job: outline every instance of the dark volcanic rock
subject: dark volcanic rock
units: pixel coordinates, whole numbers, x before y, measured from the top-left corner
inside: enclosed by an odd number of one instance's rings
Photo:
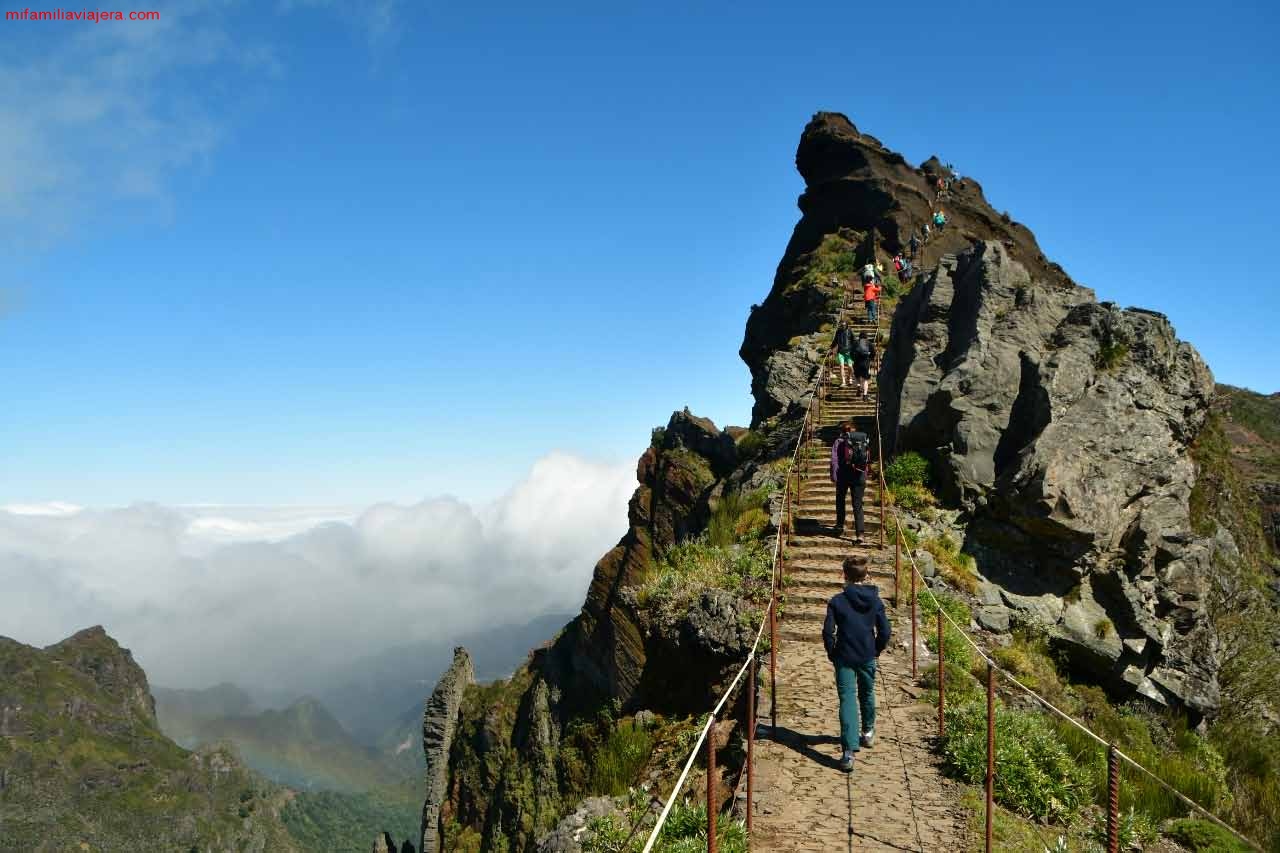
[[[885,437],[898,450],[917,449],[932,458],[945,497],[971,514],[970,547],[981,550],[983,570],[1010,593],[1009,604],[1048,626],[1083,668],[1120,691],[1134,690],[1160,702],[1180,704],[1203,714],[1217,708],[1217,647],[1207,612],[1208,576],[1217,544],[1191,536],[1188,501],[1195,474],[1187,450],[1207,415],[1214,380],[1202,361],[1160,314],[1095,302],[1091,290],[1042,282],[999,243],[977,242],[968,252],[944,258],[935,273],[901,300],[880,377],[884,419],[897,433]]]

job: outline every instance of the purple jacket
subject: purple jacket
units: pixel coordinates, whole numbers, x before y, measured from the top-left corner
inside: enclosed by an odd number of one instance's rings
[[[833,442],[830,460],[830,481],[836,484],[840,465],[840,456],[842,447],[845,443],[845,436],[843,435]],[[869,474],[870,466],[869,464],[863,468],[854,467],[855,473],[859,473],[865,476]],[[856,432],[847,434],[853,436]]]

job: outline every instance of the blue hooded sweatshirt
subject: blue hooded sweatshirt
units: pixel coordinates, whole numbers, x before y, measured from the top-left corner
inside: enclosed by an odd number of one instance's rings
[[[828,657],[833,663],[849,667],[877,659],[889,642],[891,631],[884,605],[875,586],[850,584],[829,601],[823,629],[823,639]]]

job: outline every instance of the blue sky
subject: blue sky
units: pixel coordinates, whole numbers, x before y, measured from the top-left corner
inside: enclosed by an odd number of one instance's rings
[[[794,145],[813,111],[837,109],[916,163],[936,153],[982,183],[991,202],[1034,229],[1047,253],[1103,298],[1165,311],[1224,381],[1280,391],[1273,347],[1280,303],[1267,249],[1274,246],[1279,16],[1273,4],[945,4],[790,4],[646,3],[605,11],[600,4],[237,2],[136,5],[162,10],[161,24],[0,23],[0,382],[0,502],[358,504],[450,493],[477,500],[498,495],[552,449],[629,465],[670,412],[685,405],[724,424],[749,420],[749,375],[736,355],[749,305],[762,300],[797,216]]]

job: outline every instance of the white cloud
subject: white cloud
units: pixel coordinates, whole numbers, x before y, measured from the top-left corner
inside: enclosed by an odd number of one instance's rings
[[[626,529],[626,504],[635,486],[634,467],[603,465],[558,452],[539,461],[526,478],[491,505],[475,508],[453,498],[430,499],[414,505],[379,504],[358,513],[342,508],[166,507],[144,504],[121,509],[81,509],[69,504],[0,508],[0,633],[37,645],[52,643],[87,625],[100,623],[137,656],[155,683],[198,687],[226,679],[251,686],[307,687],[322,675],[392,646],[416,641],[447,641],[457,634],[521,623],[544,613],[576,610],[581,604],[595,562]]]

